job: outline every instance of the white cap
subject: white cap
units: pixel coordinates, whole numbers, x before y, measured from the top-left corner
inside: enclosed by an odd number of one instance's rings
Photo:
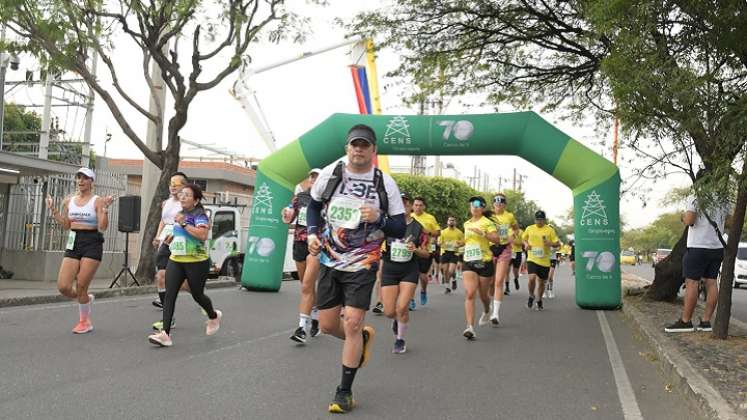
[[[90,169],[85,167],[81,167],[76,173],[80,173],[93,180],[95,180],[95,173]]]
[[[310,174],[314,173],[319,174],[321,173],[321,169],[317,168],[314,168],[310,170],[309,173]]]

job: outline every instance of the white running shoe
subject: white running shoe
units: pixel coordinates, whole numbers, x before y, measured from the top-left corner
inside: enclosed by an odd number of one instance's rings
[[[490,320],[491,326],[495,328],[499,327],[499,318],[496,316],[491,316]]]
[[[476,336],[474,329],[471,325],[464,330],[463,335],[467,340],[473,340]]]
[[[163,347],[169,347],[173,345],[172,339],[170,337],[165,331],[162,330],[157,333],[149,335],[148,339],[152,344]]]
[[[206,335],[210,336],[215,334],[219,329],[220,327],[220,323],[222,316],[222,312],[219,310],[215,310],[217,317],[214,319],[209,319],[206,323]]]
[[[548,292],[546,289],[543,293],[542,297],[544,298],[542,299],[547,298],[548,298]]]
[[[550,290],[547,297],[550,299],[554,299],[555,297],[555,295],[553,290]]]
[[[488,312],[484,312],[480,318],[478,325],[482,327],[488,325],[490,322],[490,313]]]

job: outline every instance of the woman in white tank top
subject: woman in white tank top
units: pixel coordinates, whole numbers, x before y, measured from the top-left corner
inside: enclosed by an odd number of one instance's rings
[[[58,275],[58,289],[62,295],[79,301],[79,321],[72,330],[77,334],[83,334],[93,330],[90,314],[93,295],[88,293],[88,288],[99,266],[103,252],[103,235],[100,233],[108,228],[108,209],[114,200],[112,196],[102,198],[93,194],[94,172],[88,168],[80,168],[75,177],[78,189],[75,194],[64,199],[62,203],[62,211],[58,211],[51,196],[47,197],[47,205],[53,217],[64,229],[69,230],[66,242],[65,253]]]

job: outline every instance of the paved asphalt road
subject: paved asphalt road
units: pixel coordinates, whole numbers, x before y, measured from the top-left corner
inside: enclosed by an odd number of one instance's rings
[[[747,322],[747,288],[738,289],[734,289],[732,292],[732,317],[733,317],[743,322]],[[622,270],[639,276],[646,279],[653,281],[654,275],[654,270],[649,263],[636,266],[631,266],[627,265],[622,267]],[[683,291],[680,291],[680,295],[682,295]]]
[[[150,323],[161,316],[150,304],[151,296],[99,300],[94,305],[95,332],[79,337],[70,332],[78,313],[73,303],[0,309],[0,419],[305,419],[330,418],[325,409],[339,380],[341,342],[323,335],[302,348],[287,339],[297,321],[298,282],[285,282],[280,293],[250,293],[227,288],[207,292],[225,315],[221,331],[214,337],[204,337],[204,318],[189,296],[181,293],[177,307],[173,349],[159,349],[146,342]],[[479,328],[477,341],[468,342],[460,336],[464,327],[462,289],[447,296],[431,285],[430,302],[413,313],[406,355],[391,355],[392,338],[386,318],[368,316],[377,331],[372,360],[359,374],[353,389],[359,407],[346,417],[360,419],[624,419],[622,395],[630,414],[637,406],[645,419],[680,419],[692,417],[682,396],[667,390],[667,384],[651,361],[652,351],[642,343],[619,311],[598,312],[576,308],[569,270],[563,265],[556,286],[558,298],[547,302],[544,313],[526,310],[526,278],[522,278],[522,289],[506,299],[502,313],[503,325],[499,329]],[[609,353],[601,327],[605,321],[609,324],[615,345]],[[624,376],[628,376],[631,393],[626,396]],[[610,363],[614,356],[618,350],[621,363]],[[612,365],[627,375],[614,376]]]

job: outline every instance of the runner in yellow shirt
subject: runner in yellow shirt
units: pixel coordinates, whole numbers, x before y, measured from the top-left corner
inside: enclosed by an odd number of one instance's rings
[[[435,217],[426,212],[426,203],[424,197],[415,197],[413,200],[413,211],[411,216],[422,225],[429,237],[430,256],[426,258],[417,257],[420,274],[420,284],[421,288],[420,295],[420,305],[427,305],[427,289],[429,278],[429,273],[434,262],[436,242],[440,234],[440,227]],[[410,304],[410,309],[414,309],[414,299]]]
[[[561,245],[554,229],[546,224],[546,216],[544,211],[539,210],[535,214],[535,224],[527,227],[522,237],[528,256],[527,266],[529,275],[528,287],[529,291],[528,308],[532,309],[535,298],[535,283],[539,278],[539,285],[536,296],[537,304],[537,310],[544,310],[542,298],[545,287],[545,281],[548,279],[550,267],[550,255],[551,247],[556,247]]]
[[[455,217],[451,216],[447,220],[447,228],[441,231],[439,242],[441,251],[440,264],[443,282],[446,284],[445,294],[449,294],[452,290],[456,288],[456,279],[451,280],[451,289],[449,286],[449,281],[455,274],[457,263],[459,259],[457,253],[459,247],[464,245],[464,233],[456,227],[456,221]]]
[[[512,254],[511,245],[518,232],[518,224],[513,214],[505,209],[507,202],[505,194],[499,193],[493,197],[493,212],[489,218],[495,225],[498,233],[499,241],[490,247],[495,261],[495,273],[493,299],[493,309],[490,321],[492,326],[497,327],[500,321],[500,309],[504,294],[509,294],[509,286],[507,283],[509,267]]]
[[[499,242],[499,236],[495,224],[482,215],[487,204],[483,197],[474,196],[469,199],[472,218],[464,223],[465,241],[463,275],[463,280],[465,291],[465,314],[467,326],[463,333],[464,337],[471,341],[476,335],[474,329],[475,294],[478,290],[484,307],[484,311],[479,321],[480,326],[487,325],[490,321],[490,299],[488,290],[495,273],[490,244]]]
[[[523,233],[523,230],[519,228],[518,233],[516,234],[512,243],[512,267],[513,271],[514,279],[515,290],[519,290],[520,286],[519,284],[520,268],[522,263],[523,251],[523,241],[522,237]]]

